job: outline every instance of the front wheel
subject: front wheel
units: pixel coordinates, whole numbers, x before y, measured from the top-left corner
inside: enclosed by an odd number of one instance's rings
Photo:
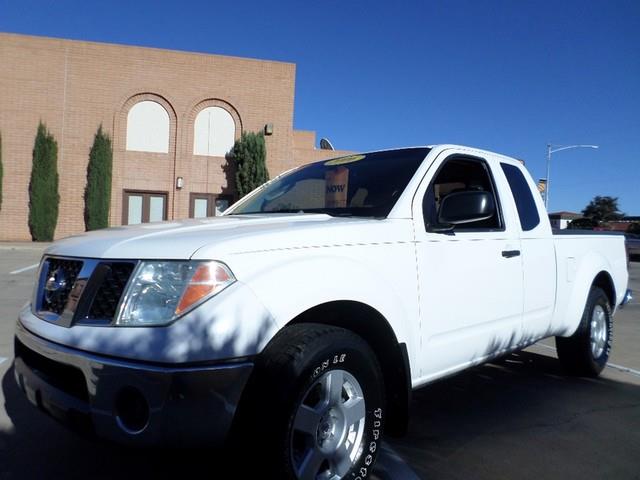
[[[263,452],[265,471],[275,478],[303,480],[365,479],[369,477],[382,440],[384,413],[384,384],[377,358],[363,339],[346,329],[316,324],[301,324],[288,327],[276,336],[261,355],[256,365],[255,374],[245,398],[244,423],[249,431],[258,424],[263,432],[270,432],[271,440]]]
[[[598,287],[593,286],[589,293],[580,325],[575,333],[569,337],[556,337],[556,349],[561,362],[570,373],[578,375],[595,377],[599,375],[608,361],[611,349],[613,328],[611,307],[606,293]]]

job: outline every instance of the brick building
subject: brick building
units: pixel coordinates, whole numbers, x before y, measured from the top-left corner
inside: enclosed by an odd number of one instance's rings
[[[315,149],[315,132],[293,130],[295,64],[232,57],[0,33],[0,130],[4,171],[3,200],[0,212],[0,240],[31,240],[28,225],[29,184],[34,140],[39,121],[43,121],[57,140],[60,204],[56,239],[84,231],[83,211],[88,157],[95,133],[100,125],[110,134],[113,145],[113,177],[110,224],[116,225],[195,216],[214,215],[235,199],[234,176],[224,155],[243,131],[266,131],[267,164],[271,177],[296,165],[344,153]]]
[[[566,229],[568,225],[571,221],[582,217],[583,216],[579,213],[565,211],[556,212],[550,213],[548,215],[552,228],[557,229]]]

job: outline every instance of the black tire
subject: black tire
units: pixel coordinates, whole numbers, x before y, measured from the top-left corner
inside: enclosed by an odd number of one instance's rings
[[[364,409],[360,404],[359,411],[365,416],[352,427],[344,427],[343,432],[352,431],[351,438],[356,437],[363,440],[351,442],[353,457],[349,456],[349,470],[338,478],[351,479],[365,479],[369,477],[382,442],[385,414],[384,381],[376,356],[364,340],[349,330],[318,324],[297,324],[282,330],[257,358],[255,369],[238,410],[235,431],[236,442],[244,451],[250,443],[260,443],[258,468],[253,467],[263,478],[298,479],[297,470],[302,462],[303,453],[312,448],[318,450],[323,438],[293,429],[303,399],[306,403],[324,383],[324,379],[349,378],[360,387],[362,395],[351,397],[351,383],[340,383],[340,396],[342,405],[353,405],[353,401],[364,398]],[[327,428],[327,412],[318,425],[318,436],[326,435],[328,431],[321,432],[320,424]],[[323,460],[318,472],[330,467],[329,460]],[[331,434],[329,439],[339,438]],[[354,435],[355,430],[363,433]]]
[[[605,292],[598,287],[593,286],[590,290],[580,324],[576,332],[571,337],[556,337],[556,346],[558,357],[565,368],[569,373],[580,376],[597,377],[607,364],[611,352],[613,331],[612,313],[608,298]],[[604,319],[606,327],[603,333],[607,336],[601,349],[596,348],[595,354],[592,347],[592,333],[594,329],[594,311],[597,315],[600,311],[604,312]]]

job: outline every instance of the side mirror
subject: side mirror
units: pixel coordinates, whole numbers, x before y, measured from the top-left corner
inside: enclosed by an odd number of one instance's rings
[[[491,193],[484,191],[462,191],[449,194],[442,200],[438,215],[438,222],[441,224],[455,225],[469,223],[489,219],[494,215],[496,209],[494,199]]]

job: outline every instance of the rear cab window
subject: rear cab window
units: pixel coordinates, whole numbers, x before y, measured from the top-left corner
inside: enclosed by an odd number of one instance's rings
[[[523,231],[530,231],[536,228],[540,223],[540,216],[530,187],[522,171],[516,166],[505,163],[501,163],[501,167],[504,173],[508,183],[517,208],[520,224]]]

